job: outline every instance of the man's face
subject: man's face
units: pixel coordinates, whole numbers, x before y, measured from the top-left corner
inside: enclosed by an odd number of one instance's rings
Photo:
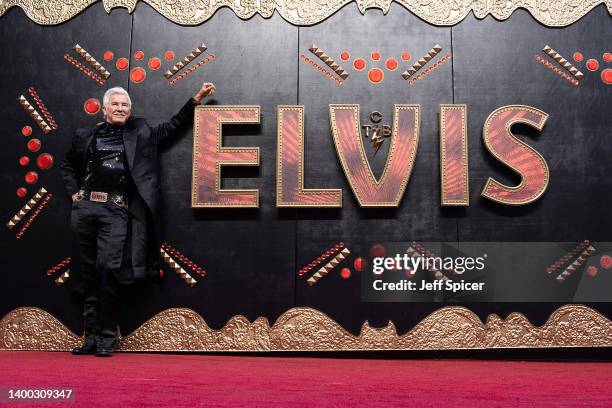
[[[103,106],[103,111],[106,118],[106,122],[116,125],[123,125],[129,117],[131,109],[129,103],[127,96],[122,94],[112,94],[109,99],[108,106]]]

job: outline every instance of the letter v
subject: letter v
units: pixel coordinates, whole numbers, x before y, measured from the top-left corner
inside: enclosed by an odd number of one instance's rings
[[[333,139],[345,175],[361,207],[398,207],[411,174],[415,159],[418,145],[419,133],[420,105],[395,105],[394,110],[393,129],[390,142],[389,154],[380,180],[375,179],[366,155],[360,129],[360,122],[359,105],[330,104],[329,108]]]

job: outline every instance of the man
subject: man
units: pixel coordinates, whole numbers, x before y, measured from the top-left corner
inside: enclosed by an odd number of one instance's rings
[[[144,119],[130,117],[132,104],[129,95],[122,87],[108,89],[103,98],[104,122],[91,128],[77,130],[61,167],[62,176],[67,190],[72,199],[71,223],[78,253],[73,259],[71,280],[79,283],[84,302],[83,312],[85,339],[83,345],[73,350],[73,355],[94,354],[101,357],[112,356],[117,336],[117,302],[119,284],[126,284],[159,274],[159,244],[155,223],[159,202],[158,145],[166,139],[176,135],[183,126],[193,122],[194,110],[203,98],[214,93],[216,87],[211,83],[204,83],[199,91],[169,121],[152,128]]]

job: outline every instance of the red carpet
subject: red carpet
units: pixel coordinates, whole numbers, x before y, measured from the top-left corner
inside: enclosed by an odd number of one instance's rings
[[[377,360],[194,355],[118,354],[110,360],[87,356],[73,356],[67,353],[23,352],[0,352],[0,388],[13,387],[51,388],[70,387],[75,389],[75,403],[17,404],[0,404],[6,406],[123,407],[162,406],[166,407],[263,406],[331,406],[335,407],[354,406],[483,407],[612,407],[612,363],[515,362],[464,360]]]

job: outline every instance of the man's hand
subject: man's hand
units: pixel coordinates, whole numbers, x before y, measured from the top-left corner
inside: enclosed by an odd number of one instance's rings
[[[78,191],[77,193],[75,193],[71,196],[72,200],[73,205],[77,200],[79,196],[79,195]]]
[[[216,89],[214,84],[212,83],[205,82],[200,89],[193,98],[197,103],[200,103],[203,98],[212,95],[215,91]]]

